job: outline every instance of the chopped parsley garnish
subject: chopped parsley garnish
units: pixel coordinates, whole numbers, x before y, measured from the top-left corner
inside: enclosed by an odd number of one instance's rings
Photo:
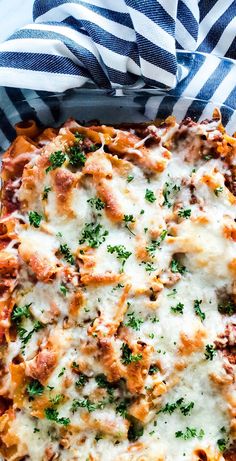
[[[64,366],[61,371],[58,375],[58,377],[60,377],[64,375],[66,369]]]
[[[175,313],[183,314],[184,304],[180,302],[174,307],[171,307],[171,311]]]
[[[194,402],[191,402],[187,404],[181,406],[180,409],[183,415],[185,416],[189,415],[194,406]]]
[[[79,240],[79,244],[82,244],[87,243],[90,247],[95,248],[97,248],[105,241],[106,237],[109,233],[107,230],[103,230],[103,226],[101,224],[91,223],[86,223],[83,230],[81,235],[81,239]]]
[[[98,403],[91,402],[87,397],[86,399],[80,400],[75,400],[73,401],[71,409],[72,413],[74,413],[76,412],[78,408],[86,408],[88,412],[92,412],[98,409],[103,409],[106,402],[105,401],[97,402]]]
[[[205,434],[203,429],[198,430],[195,428],[186,427],[186,428],[185,432],[181,431],[179,431],[175,432],[176,439],[177,438],[182,438],[185,440],[191,439],[192,438],[196,438],[201,439],[203,438]]]
[[[41,215],[35,211],[30,211],[29,214],[29,221],[30,225],[36,228],[39,228],[40,226],[41,220],[43,219],[42,215]]]
[[[158,323],[159,321],[158,317],[155,315],[152,317],[150,317],[150,321],[154,324],[154,323]]]
[[[125,222],[125,228],[127,228],[131,234],[135,235],[131,230],[128,225],[128,223],[134,223],[135,221],[134,217],[131,213],[131,215],[124,215],[123,221]]]
[[[78,378],[75,383],[76,387],[83,387],[89,380],[87,376],[85,374],[81,373],[80,373]]]
[[[68,290],[64,285],[60,285],[60,290],[63,295],[66,296],[66,295],[68,291]]]
[[[207,343],[205,350],[205,354],[204,354],[206,359],[209,360],[213,360],[213,358],[216,354],[216,351],[214,345],[208,344]]]
[[[102,388],[106,388],[110,386],[110,384],[107,380],[105,375],[104,374],[100,374],[95,377],[96,384],[97,382],[98,387]]]
[[[43,191],[42,198],[42,200],[46,200],[48,197],[48,193],[53,189],[50,187],[45,187]]]
[[[180,273],[181,275],[185,274],[186,270],[186,267],[176,260],[174,259],[172,259],[170,267],[171,267],[171,271],[174,273]]]
[[[221,193],[223,192],[223,187],[218,187],[214,189],[214,193],[218,198],[220,194]]]
[[[123,364],[128,365],[132,363],[136,362],[142,359],[142,354],[132,354],[132,351],[126,343],[123,343],[121,347],[122,354],[122,358],[121,359]]]
[[[113,286],[112,291],[119,290],[117,289],[124,288],[124,285],[120,283],[119,283],[114,287]]]
[[[152,375],[158,372],[158,367],[155,365],[151,365],[149,369],[149,370],[148,374],[151,375]]]
[[[67,152],[69,157],[69,162],[72,166],[77,167],[82,167],[84,166],[86,161],[86,157],[84,153],[82,151],[80,146],[76,143],[75,144],[75,145],[69,148]]]
[[[190,219],[191,213],[191,209],[187,209],[181,208],[178,212],[178,216],[184,218],[188,219],[189,217]]]
[[[38,380],[34,379],[35,380],[31,380],[29,384],[27,385],[26,389],[29,396],[29,397],[34,398],[35,396],[42,395],[44,390],[44,386],[42,386],[42,385]]]
[[[155,256],[155,252],[158,247],[160,247],[161,242],[164,240],[167,234],[167,230],[163,229],[158,239],[156,240],[152,240],[150,244],[146,247],[146,249],[150,255],[150,256],[154,257]]]
[[[163,205],[168,207],[169,209],[172,205],[170,199],[174,199],[173,198],[180,190],[180,186],[177,186],[175,183],[174,185],[171,183],[166,182],[163,189],[163,194],[164,200]]]
[[[123,270],[125,263],[130,256],[131,256],[132,252],[128,251],[125,247],[124,245],[117,245],[113,246],[109,245],[107,247],[107,251],[112,254],[115,253],[116,253],[116,255],[117,259],[121,261],[121,270],[119,271],[123,272]]]
[[[111,404],[114,400],[113,393],[114,395],[114,386],[107,380],[105,375],[104,374],[100,374],[95,377],[96,384],[97,383],[98,388],[103,388],[107,390],[107,394],[108,393],[110,397],[109,396],[109,401]]]
[[[83,134],[78,132],[77,130],[74,134],[75,137],[77,142],[82,141],[83,141],[84,137],[84,135]]]
[[[228,439],[220,438],[222,439],[218,439],[217,442],[218,447],[221,452],[223,452],[227,449],[229,441],[229,439]]]
[[[154,263],[152,262],[150,262],[142,261],[142,263],[145,267],[145,271],[149,273],[150,276],[150,273],[156,271],[157,269],[158,268],[154,267]]]
[[[70,249],[69,248],[67,244],[65,243],[66,244],[61,244],[59,249],[64,258],[68,263],[73,264],[74,264],[75,261]]]
[[[64,397],[62,394],[58,394],[54,397],[50,398],[50,403],[51,401],[52,405],[56,406],[60,404],[63,401]]]
[[[179,398],[175,403],[167,403],[162,409],[158,411],[158,415],[160,413],[167,413],[171,414],[183,403],[184,399],[183,398]]]
[[[157,200],[156,199],[155,195],[153,191],[149,189],[146,189],[145,195],[145,199],[151,203],[153,203]]]
[[[136,316],[134,312],[127,314],[128,320],[126,324],[125,322],[125,325],[132,328],[137,331],[141,330],[140,329],[141,324],[145,321],[144,320]]]
[[[46,169],[46,173],[57,168],[62,166],[66,159],[66,154],[61,151],[57,151],[53,153],[52,153],[49,158],[50,166]]]
[[[33,329],[29,331],[22,327],[18,327],[18,333],[23,345],[22,348],[24,351],[25,346],[31,338],[34,332],[37,332],[44,327],[42,323],[40,321],[36,321],[33,326]]]
[[[16,305],[13,308],[13,310],[11,314],[11,320],[17,323],[18,323],[24,318],[30,318],[31,314],[29,310],[30,307],[32,303],[31,303],[21,307]]]
[[[130,215],[124,215],[123,221],[126,223],[130,223],[131,221],[131,223],[135,222],[134,216],[132,214]]]
[[[70,424],[70,419],[68,418],[63,417],[59,417],[59,412],[54,408],[49,407],[45,409],[45,415],[48,420],[57,422],[59,424],[66,426]]]
[[[160,413],[167,413],[172,414],[175,410],[179,409],[184,416],[188,416],[193,408],[194,406],[194,402],[184,403],[184,398],[180,398],[174,403],[167,403],[162,409],[157,412]]]
[[[177,292],[178,291],[174,288],[169,294],[167,294],[168,297],[172,297],[176,296]]]
[[[126,400],[123,400],[123,401],[118,404],[120,405],[117,405],[116,409],[116,413],[123,417],[123,418],[127,418],[128,413],[127,410],[128,405]]]
[[[100,211],[105,208],[105,204],[100,198],[96,197],[92,198],[91,198],[86,201],[89,203],[91,207],[96,209],[96,210]]]
[[[204,321],[206,316],[205,317],[205,313],[201,310],[200,305],[202,304],[202,300],[196,300],[198,299],[194,300],[194,310],[197,316],[198,315],[200,317],[201,321]]]
[[[127,181],[128,183],[132,181],[134,178],[134,176],[130,175],[127,176]]]

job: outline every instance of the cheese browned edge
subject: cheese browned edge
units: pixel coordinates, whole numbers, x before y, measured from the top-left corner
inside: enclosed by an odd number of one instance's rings
[[[0,419],[1,455],[3,460],[60,461],[212,461],[235,460],[235,319],[236,273],[235,174],[236,140],[226,134],[216,111],[212,119],[197,123],[188,118],[179,125],[172,116],[161,122],[114,127],[101,125],[83,126],[70,119],[59,129],[34,130],[34,140],[21,133],[3,156],[2,179],[2,215],[0,223],[0,290],[1,294],[0,331],[1,344]]]

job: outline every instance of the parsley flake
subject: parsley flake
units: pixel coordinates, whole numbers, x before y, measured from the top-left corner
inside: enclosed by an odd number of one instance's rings
[[[84,153],[82,152],[81,147],[77,144],[79,143],[75,143],[75,145],[69,148],[67,152],[67,153],[69,157],[69,163],[74,167],[82,167],[84,166],[86,161],[86,157]]]
[[[151,257],[154,257],[155,255],[155,251],[156,251],[159,246],[160,248],[161,243],[165,238],[167,234],[167,230],[165,228],[161,233],[158,239],[156,240],[152,240],[150,244],[146,247],[147,252],[149,253]]]
[[[38,395],[42,395],[44,390],[44,386],[42,386],[42,385],[38,380],[34,379],[35,380],[31,380],[29,384],[27,385],[26,389],[28,394],[30,398],[33,398]]]
[[[121,347],[122,353],[122,363],[126,365],[136,362],[142,359],[142,354],[132,354],[132,351],[126,343],[123,343]]]
[[[178,216],[184,218],[189,219],[191,215],[191,209],[187,209],[181,208],[178,212]]]
[[[185,432],[181,431],[179,431],[175,432],[176,439],[177,438],[182,438],[185,440],[192,439],[190,438],[195,438],[202,439],[203,438],[205,434],[203,429],[200,429],[199,431],[195,428],[186,427],[186,428]]]
[[[185,274],[187,270],[186,267],[176,260],[174,259],[172,259],[171,263],[170,267],[171,265],[171,271],[174,273],[180,273],[181,275]]]
[[[151,203],[153,203],[157,200],[156,199],[155,195],[153,191],[149,189],[146,189],[145,195],[145,199]]]
[[[204,321],[206,316],[205,317],[205,313],[201,310],[200,305],[202,304],[202,300],[196,300],[198,299],[194,300],[194,310],[197,316],[198,315],[200,317],[201,321]]]
[[[48,197],[48,193],[53,189],[50,187],[45,187],[43,191],[42,198],[42,200],[46,200]]]
[[[70,249],[69,248],[67,244],[65,243],[66,244],[61,244],[59,249],[65,260],[69,263],[73,265],[75,261]]]
[[[127,323],[125,325],[132,328],[137,331],[141,330],[140,329],[141,324],[145,321],[144,320],[136,316],[134,312],[126,314],[128,315],[126,316],[129,317]]]
[[[174,307],[171,307],[171,311],[175,313],[183,314],[184,304],[180,302]]]
[[[52,153],[49,158],[50,166],[46,169],[46,173],[48,173],[50,171],[62,166],[66,159],[66,154],[61,151],[57,151],[53,153]]]
[[[59,412],[54,408],[49,407],[45,409],[45,415],[48,420],[57,422],[59,424],[66,426],[70,424],[70,420],[69,418],[61,417],[59,419]]]
[[[206,359],[209,360],[213,360],[213,358],[216,354],[216,351],[214,345],[208,344],[207,343],[205,350],[205,354],[204,354]]]
[[[29,221],[30,225],[36,228],[39,228],[40,226],[41,220],[43,219],[42,215],[41,215],[35,211],[30,211],[29,214]]]
[[[96,209],[96,210],[100,211],[105,208],[105,204],[100,198],[96,197],[92,198],[91,198],[86,201],[89,203],[91,207]]]
[[[29,310],[29,309],[32,304],[33,303],[31,303],[21,307],[16,305],[13,308],[13,310],[11,314],[11,319],[13,322],[18,323],[24,318],[30,318],[31,314]]]
[[[92,222],[93,223],[86,223],[83,230],[81,235],[81,239],[79,240],[79,244],[82,244],[87,243],[90,247],[94,248],[98,248],[105,240],[107,236],[110,233],[106,230],[103,230],[103,226],[101,224],[97,224]]]
[[[116,255],[117,259],[121,261],[121,268],[120,272],[123,272],[123,270],[125,263],[130,256],[131,256],[132,252],[128,251],[125,247],[124,245],[117,245],[113,246],[109,245],[107,247],[107,251],[112,254],[115,253],[116,253]]]

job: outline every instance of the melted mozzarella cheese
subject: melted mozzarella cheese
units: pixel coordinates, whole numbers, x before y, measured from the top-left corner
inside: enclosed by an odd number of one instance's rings
[[[45,450],[50,450],[62,461],[86,461],[90,459],[105,461],[174,461],[193,460],[195,449],[211,450],[216,459],[224,461],[216,441],[222,438],[221,428],[225,427],[228,435],[230,427],[230,405],[220,387],[212,380],[212,375],[227,376],[223,355],[214,349],[215,340],[224,333],[228,320],[218,312],[218,290],[231,291],[234,277],[229,265],[236,254],[236,245],[233,239],[225,238],[223,228],[226,217],[235,218],[235,205],[231,203],[225,190],[218,197],[201,178],[217,167],[219,184],[223,186],[224,163],[219,159],[206,162],[199,160],[194,164],[186,160],[186,152],[177,148],[172,150],[163,172],[146,175],[142,168],[129,162],[133,179],[130,183],[122,172],[111,179],[113,197],[123,215],[132,216],[131,222],[112,221],[105,207],[97,211],[88,201],[96,196],[96,182],[89,175],[73,190],[70,205],[74,215],[70,218],[61,212],[57,205],[57,192],[53,189],[49,192],[45,210],[46,220],[38,230],[25,224],[18,226],[19,239],[23,248],[47,257],[49,263],[59,268],[50,282],[36,281],[26,263],[22,265],[20,276],[23,282],[17,290],[17,302],[19,306],[30,305],[30,316],[22,320],[21,326],[29,332],[33,329],[36,321],[40,322],[41,328],[33,333],[23,352],[20,337],[8,347],[8,363],[22,352],[24,361],[30,361],[48,342],[58,351],[58,359],[44,386],[43,394],[47,400],[47,406],[54,410],[54,420],[32,417],[31,401],[17,411],[12,430],[27,447],[29,459],[33,461],[44,461]],[[127,366],[122,355],[122,344],[139,346],[144,344],[149,347],[151,368],[144,370],[141,391],[133,392],[126,387],[125,370]],[[73,285],[72,280],[82,274],[85,266],[80,260],[90,257],[87,271],[94,276],[115,274],[118,281]],[[113,367],[117,358],[124,375],[113,381],[105,377],[110,370],[104,361],[103,341],[112,341],[115,356],[109,367]],[[91,249],[89,239],[80,244],[84,230],[89,223],[100,224],[102,232],[107,231],[95,247]],[[129,413],[131,406],[143,400],[148,407],[146,416]],[[150,160],[161,161],[166,147],[151,147]],[[78,289],[82,292],[83,301],[71,315],[71,306]],[[60,245],[66,245],[77,264],[71,264],[60,251]],[[163,145],[178,129],[176,125],[166,135],[159,129]],[[122,247],[130,255],[123,260],[115,250],[110,253],[109,248]],[[128,430],[135,422],[139,427],[133,440]],[[171,269],[173,260],[186,267],[184,271]],[[191,214],[181,218],[179,210],[189,209]],[[191,203],[190,183],[194,187],[195,201]],[[206,353],[208,345],[214,348],[213,355],[209,358]],[[99,387],[97,379],[103,375],[106,384]],[[154,193],[154,201],[147,200],[147,190]],[[127,414],[118,410],[121,403],[127,406]],[[46,174],[44,184],[50,185],[50,174]],[[141,357],[133,355],[131,359],[138,364]],[[164,411],[171,404],[175,405],[173,411]],[[110,329],[119,318],[118,324],[111,334]],[[157,242],[152,253],[146,249]],[[202,316],[195,309],[198,300]],[[198,127],[199,131],[205,133],[208,127]],[[60,418],[69,419],[67,424],[60,423]],[[162,230],[169,233],[160,239]],[[98,330],[92,329],[100,321]],[[27,195],[21,190],[19,197]],[[182,408],[190,404],[189,411]],[[53,403],[58,395],[58,404]]]

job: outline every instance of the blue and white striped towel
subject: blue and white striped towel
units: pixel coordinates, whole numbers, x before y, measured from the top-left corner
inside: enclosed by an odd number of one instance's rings
[[[212,99],[218,104],[225,104],[236,110],[236,91],[235,87],[236,75],[236,0],[70,0],[35,0],[33,10],[33,23],[22,28],[0,45],[0,86],[26,88],[39,91],[60,91],[81,86],[91,81],[99,88],[155,88],[168,91],[173,95]],[[14,95],[11,90],[11,98],[14,103]]]

